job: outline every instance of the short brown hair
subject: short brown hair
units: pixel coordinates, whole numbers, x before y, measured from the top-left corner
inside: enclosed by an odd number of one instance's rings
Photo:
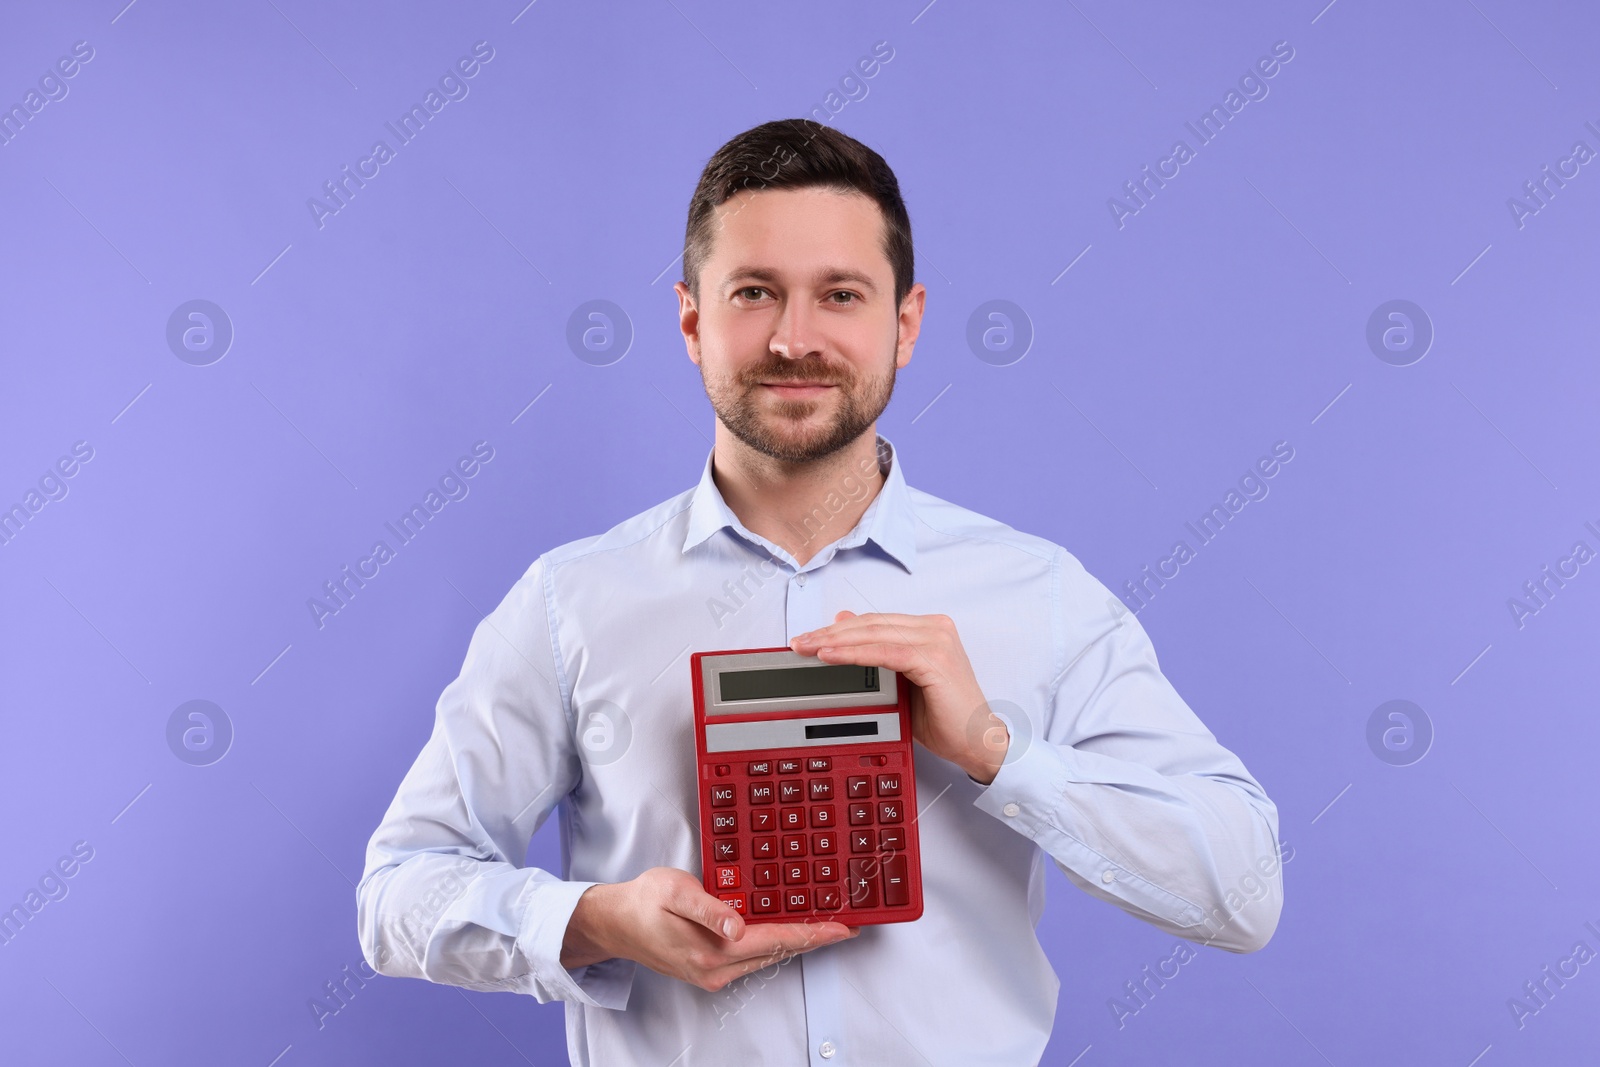
[[[880,154],[850,136],[808,118],[769,121],[741,133],[722,146],[706,164],[690,203],[683,256],[684,280],[698,304],[699,274],[711,251],[716,208],[744,190],[817,187],[858,192],[875,200],[885,220],[884,252],[893,270],[897,310],[914,283],[914,258],[910,220],[894,173]]]

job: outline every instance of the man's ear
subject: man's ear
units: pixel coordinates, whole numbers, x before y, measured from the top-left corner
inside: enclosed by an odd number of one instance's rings
[[[901,370],[911,361],[914,345],[919,335],[925,305],[926,289],[921,283],[915,283],[902,302],[897,322],[897,336],[896,367]]]
[[[680,281],[674,284],[674,290],[678,297],[680,310],[680,329],[684,337],[687,353],[691,361],[698,366],[700,362],[700,342],[698,330],[698,310],[695,304],[694,298],[686,284]]]

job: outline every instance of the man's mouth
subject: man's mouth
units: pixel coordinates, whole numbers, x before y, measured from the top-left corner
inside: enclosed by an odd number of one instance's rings
[[[833,383],[818,382],[776,381],[759,383],[764,387],[773,391],[776,395],[787,398],[801,398],[819,395],[826,390],[836,388]]]

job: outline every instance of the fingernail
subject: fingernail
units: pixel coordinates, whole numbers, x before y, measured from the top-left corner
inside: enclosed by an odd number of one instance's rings
[[[734,932],[735,924],[734,919],[730,917],[723,920],[721,924],[721,931],[724,937],[730,940],[734,939]]]

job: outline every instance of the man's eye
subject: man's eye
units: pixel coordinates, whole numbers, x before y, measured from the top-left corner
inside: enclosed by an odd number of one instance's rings
[[[829,295],[832,297],[844,297],[849,299],[842,302],[836,302],[844,306],[849,303],[858,301],[857,294],[846,291],[839,291]]]
[[[760,294],[766,291],[760,287],[747,287],[740,290],[738,294],[742,297],[753,299],[757,298],[751,297],[750,294]]]

